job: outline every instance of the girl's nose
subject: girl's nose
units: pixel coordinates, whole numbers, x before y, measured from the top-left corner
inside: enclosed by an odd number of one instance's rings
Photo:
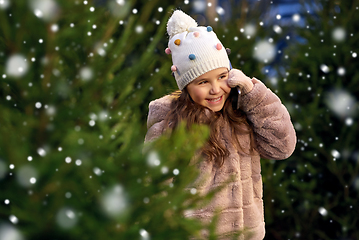
[[[220,84],[217,82],[215,82],[211,84],[211,87],[210,94],[216,95],[217,94],[220,92]]]

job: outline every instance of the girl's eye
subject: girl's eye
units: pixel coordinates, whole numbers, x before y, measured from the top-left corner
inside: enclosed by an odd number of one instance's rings
[[[221,79],[223,79],[227,77],[227,75],[222,75],[218,78]]]
[[[204,84],[208,81],[202,81],[197,84],[201,85]]]

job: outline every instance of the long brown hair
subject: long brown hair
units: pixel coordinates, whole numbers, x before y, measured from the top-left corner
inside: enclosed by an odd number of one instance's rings
[[[224,105],[223,109],[219,112],[215,112],[203,106],[198,104],[192,100],[186,88],[184,90],[171,93],[173,100],[171,104],[171,110],[167,115],[165,119],[165,126],[171,129],[175,129],[181,121],[186,121],[189,128],[193,123],[202,124],[207,124],[210,128],[210,135],[207,144],[205,144],[201,150],[201,153],[211,161],[215,161],[218,166],[222,166],[226,157],[228,157],[230,153],[228,149],[218,139],[220,128],[219,120],[221,117],[228,122],[231,130],[232,142],[237,148],[248,154],[252,154],[255,147],[252,127],[250,125],[244,112],[236,107],[238,94],[236,89],[232,89],[230,94]],[[236,137],[243,134],[249,134],[250,138],[250,149],[246,152]]]

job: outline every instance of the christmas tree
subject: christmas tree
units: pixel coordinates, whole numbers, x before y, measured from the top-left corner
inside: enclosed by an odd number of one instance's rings
[[[228,5],[216,5],[216,1],[180,1],[162,2],[158,0],[140,1],[106,0],[88,1],[22,0],[16,1],[0,0],[0,182],[1,186],[0,209],[0,239],[184,239],[198,235],[202,226],[196,221],[182,217],[185,210],[203,203],[195,189],[184,190],[196,176],[196,170],[188,166],[189,157],[205,142],[209,130],[202,126],[195,126],[189,131],[182,126],[171,136],[164,136],[153,143],[143,146],[149,102],[177,89],[175,82],[170,73],[171,58],[163,52],[167,45],[166,23],[173,9],[181,9],[193,16],[200,25],[212,25],[225,47],[231,48],[230,58],[233,67],[261,80],[278,95],[290,112],[298,137],[297,149],[289,159],[284,161],[262,160],[266,230],[266,239],[358,239],[358,210],[359,170],[356,138],[358,130],[358,86],[359,80],[357,59],[358,1],[305,1],[301,11],[286,22],[272,12],[277,1],[228,1]],[[213,230],[215,220],[209,228]]]
[[[207,128],[199,127],[188,133],[180,127],[173,137],[167,137],[143,148],[143,143],[146,130],[146,118],[148,101],[168,90],[168,86],[158,84],[169,64],[162,54],[167,20],[174,6],[156,1],[64,1],[44,0],[40,1],[0,1],[0,70],[1,74],[0,159],[1,202],[0,213],[0,239],[184,239],[197,234],[202,227],[193,220],[183,218],[183,210],[197,205],[199,198],[194,191],[183,191],[196,175],[195,170],[188,166],[188,159],[203,142],[207,135]],[[176,181],[170,184],[165,182],[175,177]],[[184,144],[188,147],[178,147]]]
[[[303,7],[302,16],[303,24],[298,24],[292,27],[288,42],[289,47],[280,55],[281,61],[277,64],[278,80],[275,84],[268,84],[278,95],[289,109],[297,134],[298,141],[296,150],[288,161],[262,165],[265,182],[264,198],[266,212],[267,236],[276,239],[358,239],[359,232],[356,226],[359,221],[357,200],[359,196],[358,190],[359,158],[357,145],[358,125],[358,108],[359,82],[357,54],[358,31],[359,27],[358,21],[359,1],[307,1]]]

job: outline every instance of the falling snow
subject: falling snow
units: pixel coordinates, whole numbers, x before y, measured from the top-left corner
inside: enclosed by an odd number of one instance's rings
[[[36,102],[35,106],[38,110],[39,109],[42,107],[42,104],[39,102]]]
[[[322,64],[321,63],[320,68],[324,73],[328,73],[330,70],[328,66],[324,64]]]
[[[300,14],[295,14],[292,16],[292,20],[295,22],[299,22],[301,19]]]
[[[69,199],[71,198],[72,194],[70,192],[66,192],[65,195],[66,198]]]
[[[75,161],[75,163],[78,167],[79,166],[82,164],[82,160],[78,159]]]
[[[257,31],[256,26],[253,24],[246,24],[244,28],[240,30],[242,31],[240,32],[243,32],[247,37],[248,38],[249,38],[255,35]]]
[[[327,216],[328,215],[328,211],[323,207],[320,207],[318,210],[321,215],[323,216]]]
[[[93,77],[93,72],[91,68],[89,67],[84,67],[80,69],[80,78],[84,81],[88,81],[92,79]]]
[[[125,211],[128,204],[128,201],[126,195],[122,186],[120,185],[116,185],[106,191],[105,192],[102,196],[101,201],[102,209],[104,210],[105,214],[111,217],[115,218],[121,216]]]
[[[337,159],[340,158],[341,154],[336,150],[335,149],[331,151],[332,156]]]
[[[55,19],[58,15],[59,11],[59,8],[57,4],[54,0],[33,0],[30,5],[31,5],[32,8],[34,13],[37,17],[45,20],[46,21],[51,21]]]
[[[32,166],[28,165],[21,165],[17,171],[16,177],[19,184],[24,187],[29,187],[36,183],[36,180],[38,176],[38,173],[37,169]]]
[[[148,155],[147,160],[147,164],[151,167],[159,166],[160,164],[160,162],[159,157],[157,153],[153,151],[151,151]]]
[[[7,9],[10,5],[10,0],[0,0],[0,9]]]
[[[141,237],[141,240],[149,240],[150,239],[150,235],[149,234],[146,230],[142,229],[140,229],[139,233]]]
[[[339,67],[337,71],[338,75],[340,76],[344,76],[346,72],[345,68],[343,67]]]
[[[332,33],[332,37],[335,41],[340,42],[344,41],[346,37],[346,31],[345,29],[341,27],[338,27],[334,29]]]
[[[280,26],[276,25],[274,25],[273,28],[274,32],[278,33],[276,34],[281,34],[282,32],[282,28]]]
[[[224,15],[225,14],[225,10],[221,7],[220,6],[216,7],[216,12],[220,15]]]
[[[356,101],[354,97],[348,92],[342,89],[337,89],[327,93],[326,98],[326,102],[329,109],[335,114],[340,117],[349,117],[353,116],[356,112],[357,110],[355,107]]]
[[[167,174],[169,172],[169,168],[165,166],[164,165],[161,169],[162,174]]]
[[[258,60],[265,63],[269,62],[273,60],[276,54],[275,45],[267,41],[261,41],[257,43],[254,50],[254,57]]]
[[[43,157],[46,155],[46,152],[44,148],[38,148],[37,151],[38,154]]]
[[[97,176],[101,176],[102,174],[102,172],[100,168],[96,167],[95,168],[94,166],[93,171]]]
[[[144,29],[143,28],[142,26],[137,26],[135,29],[136,33],[140,34],[141,33],[142,33]]]
[[[16,54],[9,57],[6,63],[6,74],[9,76],[16,77],[14,78],[21,77],[27,73],[28,69],[28,64],[24,56],[19,54]]]
[[[206,2],[204,1],[196,0],[192,2],[194,10],[197,12],[203,12],[206,8]]]
[[[56,114],[56,110],[55,106],[50,105],[45,108],[46,110],[46,114],[49,116],[54,116]]]
[[[4,223],[0,223],[0,239],[3,240],[23,240],[25,239],[21,232],[18,229],[11,225]]]
[[[91,127],[95,126],[96,123],[95,120],[91,120],[90,119],[89,124]]]
[[[59,28],[60,27],[56,24],[52,24],[51,27],[51,31],[54,32],[58,32]]]
[[[58,225],[60,227],[64,229],[70,229],[74,227],[77,223],[78,221],[78,217],[76,212],[71,208],[67,207],[64,207],[59,210],[58,211],[56,215],[56,222]]]

